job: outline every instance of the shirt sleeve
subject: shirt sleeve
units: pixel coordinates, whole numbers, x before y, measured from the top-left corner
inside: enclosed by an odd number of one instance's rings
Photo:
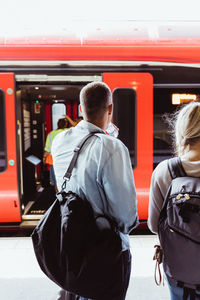
[[[149,229],[154,233],[158,233],[158,223],[160,214],[166,194],[171,182],[171,178],[168,169],[167,164],[167,160],[166,160],[162,162],[161,162],[154,171],[152,175],[151,182],[150,191],[149,204],[148,225]]]
[[[105,194],[107,202],[107,209],[109,214],[117,223],[120,231],[124,233],[129,233],[133,228],[137,226],[138,222],[137,208],[136,193],[134,181],[133,173],[128,150],[125,146],[120,145],[120,149],[115,152],[110,156],[105,165],[103,169],[103,176],[102,174],[103,182],[103,187]]]

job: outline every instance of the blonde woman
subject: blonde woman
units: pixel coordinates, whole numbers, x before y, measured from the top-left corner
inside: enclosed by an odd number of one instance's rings
[[[172,133],[173,141],[175,148],[175,155],[180,157],[181,163],[186,174],[193,177],[200,177],[200,103],[194,102],[181,107],[172,117],[169,124],[173,127]],[[151,231],[158,234],[158,226],[159,218],[165,196],[172,180],[168,168],[168,160],[164,160],[157,166],[152,175],[151,182],[150,192],[148,225]],[[170,292],[171,300],[192,299],[188,297],[183,298],[184,291],[182,287],[178,287],[175,281],[171,278],[167,277],[167,280]],[[196,290],[196,294],[193,299],[199,299],[200,292]]]

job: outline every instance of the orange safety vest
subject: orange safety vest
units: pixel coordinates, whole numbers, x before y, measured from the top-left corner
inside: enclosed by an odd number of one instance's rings
[[[46,141],[45,148],[44,150],[48,153],[46,157],[45,162],[46,164],[53,165],[53,161],[51,153],[50,155],[51,150],[52,142],[56,135],[65,130],[66,129],[58,129],[51,131],[48,135]]]
[[[53,165],[53,161],[52,156],[51,154],[47,154],[45,162],[47,163],[45,164]]]

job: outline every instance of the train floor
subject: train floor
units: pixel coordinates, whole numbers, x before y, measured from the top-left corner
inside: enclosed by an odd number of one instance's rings
[[[0,300],[56,300],[59,287],[52,282],[43,274],[38,265],[35,258],[30,237],[0,237]],[[166,283],[158,287],[154,281],[154,271],[155,263],[152,259],[154,250],[153,246],[157,243],[157,239],[155,235],[136,235],[130,237],[131,241],[132,265],[132,269],[131,278],[126,300],[162,300],[169,299],[168,289]]]

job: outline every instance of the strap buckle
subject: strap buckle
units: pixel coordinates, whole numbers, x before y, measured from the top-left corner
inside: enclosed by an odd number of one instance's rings
[[[74,152],[78,152],[80,149],[80,147],[75,147]]]

